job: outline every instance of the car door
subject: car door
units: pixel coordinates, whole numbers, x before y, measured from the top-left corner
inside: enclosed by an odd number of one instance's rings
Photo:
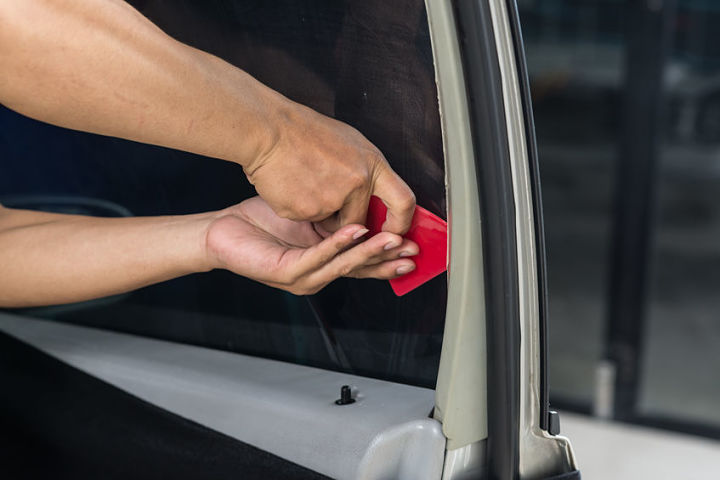
[[[130,3],[175,38],[220,56],[292,99],[355,126],[384,152],[389,162],[415,191],[419,204],[449,221],[449,270],[406,296],[396,298],[385,282],[342,278],[312,297],[297,297],[221,272],[190,276],[121,296],[79,304],[0,313],[3,377],[8,379],[2,408],[5,461],[19,479],[53,475],[57,478],[352,478],[375,479],[545,478],[578,476],[569,442],[558,434],[557,414],[549,411],[545,370],[544,251],[538,174],[522,44],[514,2],[501,0],[444,2],[194,1],[137,0]],[[0,202],[9,206],[110,216],[183,213],[224,207],[255,194],[237,167],[194,155],[53,128],[2,110],[3,173],[0,177]]]

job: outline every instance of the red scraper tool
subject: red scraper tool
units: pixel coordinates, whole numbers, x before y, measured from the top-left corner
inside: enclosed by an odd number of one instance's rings
[[[416,269],[409,273],[389,281],[396,296],[401,296],[413,290],[443,272],[447,269],[447,222],[422,207],[416,206],[410,229],[404,236],[418,244],[420,253],[412,258],[416,265]],[[378,197],[372,196],[369,203],[366,225],[371,236],[379,233],[386,218],[387,208]]]

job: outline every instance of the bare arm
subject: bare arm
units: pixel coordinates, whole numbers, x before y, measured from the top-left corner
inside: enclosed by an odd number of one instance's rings
[[[0,67],[4,73],[0,79],[0,97],[6,106],[34,118],[66,127],[180,149],[245,164],[269,147],[273,134],[267,134],[268,115],[280,96],[243,72],[217,58],[173,40],[123,0],[0,0]]]
[[[0,278],[0,305],[13,307],[74,302],[119,293],[208,268],[202,254],[204,250],[203,232],[210,220],[206,214],[178,217],[97,218],[73,215],[66,215],[2,208],[0,212],[0,263],[3,274]]]
[[[348,225],[326,239],[320,238],[309,223],[286,220],[276,216],[263,200],[256,197],[226,210],[193,215],[125,218],[104,218],[57,214],[0,208],[0,307],[18,307],[75,302],[124,292],[191,273],[223,268],[272,286],[298,294],[313,293],[340,276],[391,278],[407,272],[400,267],[414,268],[414,263],[400,253],[417,254],[417,245],[387,231],[356,245],[358,239],[365,231],[361,225]]]
[[[403,234],[409,226],[414,207],[414,196],[405,183],[393,172],[380,152],[355,129],[293,102],[256,81],[250,75],[213,56],[173,40],[123,0],[0,0],[0,102],[22,114],[60,126],[175,148],[239,163],[259,192],[277,213],[289,219],[321,221],[332,231],[348,223],[363,223],[370,195],[378,195],[389,207],[387,230]]]

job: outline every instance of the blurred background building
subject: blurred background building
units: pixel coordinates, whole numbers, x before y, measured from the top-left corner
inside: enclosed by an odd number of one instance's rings
[[[720,145],[720,28],[720,2],[709,0],[519,0],[532,88],[543,190],[549,276],[549,353],[551,404],[563,409],[720,439]]]

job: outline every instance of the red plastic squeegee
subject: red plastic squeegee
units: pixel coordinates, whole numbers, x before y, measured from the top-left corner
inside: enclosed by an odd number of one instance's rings
[[[447,222],[420,206],[416,206],[410,229],[404,236],[418,244],[420,253],[412,258],[416,265],[416,269],[409,273],[389,281],[393,290],[397,296],[402,296],[447,270]],[[386,218],[387,208],[378,197],[372,196],[369,203],[366,225],[371,235],[379,233]]]

